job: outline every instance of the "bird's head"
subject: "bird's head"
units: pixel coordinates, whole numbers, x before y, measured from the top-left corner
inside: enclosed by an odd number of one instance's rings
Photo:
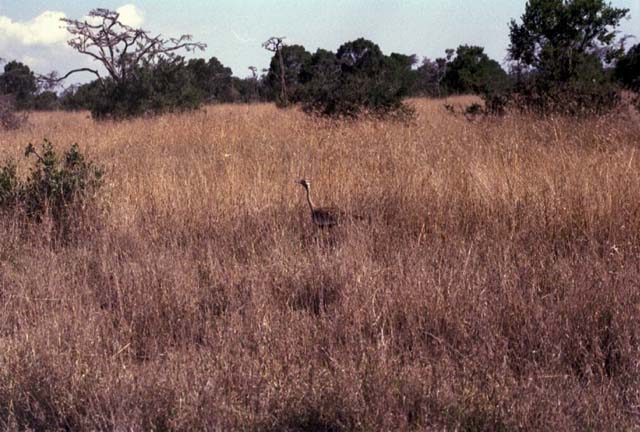
[[[309,189],[311,183],[304,179],[302,179],[297,181],[296,182],[296,183],[302,185],[305,189]]]

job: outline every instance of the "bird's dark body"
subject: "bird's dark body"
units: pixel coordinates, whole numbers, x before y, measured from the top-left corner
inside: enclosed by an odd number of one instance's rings
[[[334,208],[320,208],[312,210],[312,221],[318,226],[322,228],[332,227],[338,224],[341,220],[343,215],[338,209]]]

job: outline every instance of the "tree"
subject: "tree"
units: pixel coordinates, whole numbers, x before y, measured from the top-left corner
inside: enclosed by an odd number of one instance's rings
[[[446,66],[446,71],[441,82],[446,88],[449,93],[455,93],[460,94],[469,93],[482,94],[493,93],[505,89],[508,85],[508,77],[506,73],[496,61],[489,58],[484,52],[484,48],[478,46],[462,45],[457,48],[455,57]]]
[[[601,0],[528,0],[521,24],[511,21],[509,55],[529,79],[521,82],[520,91],[526,104],[543,111],[560,109],[575,112],[591,108],[604,109],[616,101],[604,71],[603,63],[611,63],[620,52],[614,45],[617,25],[628,14],[628,9],[615,8]]]
[[[266,83],[266,75],[258,75],[258,68],[254,66],[249,66],[248,68],[251,72],[251,76],[244,78],[232,77],[232,89],[234,102],[238,102],[249,103],[263,101],[268,101],[272,89],[268,89]]]
[[[626,87],[637,92],[640,92],[640,44],[636,44],[617,62],[614,74],[617,79]]]
[[[38,88],[36,78],[34,74],[28,66],[16,61],[11,61],[4,66],[4,72],[0,77],[0,94],[12,94],[14,98],[16,109],[26,109],[31,108],[32,100]]]
[[[413,93],[417,95],[439,97],[445,95],[447,91],[443,91],[441,84],[447,70],[448,62],[453,54],[453,50],[447,50],[448,58],[438,58],[435,60],[424,58],[421,65],[416,70]]]
[[[60,104],[59,99],[56,93],[52,91],[42,91],[36,95],[33,99],[32,104],[32,108],[36,110],[56,110],[60,108]]]
[[[98,100],[101,96],[101,88],[104,86],[97,80],[92,81],[92,82],[81,85],[74,85],[67,88],[61,94],[60,99],[63,109],[72,110],[90,110],[97,105]]]
[[[280,86],[279,103],[284,106],[288,106],[288,101],[287,86],[285,74],[285,67],[284,60],[282,52],[282,48],[285,46],[283,41],[285,37],[271,37],[261,45],[268,51],[275,53],[274,54],[277,58],[279,64],[280,78]]]
[[[410,94],[415,85],[416,79],[416,75],[413,67],[418,61],[416,55],[407,55],[396,53],[392,53],[386,60],[386,66],[388,66],[392,72],[393,77],[392,79],[397,82],[403,94],[406,95]]]
[[[118,83],[108,78],[98,85],[96,97],[92,101],[92,112],[96,118],[120,118],[144,115],[170,111],[180,111],[199,107],[203,101],[203,95],[194,83],[192,76],[183,58],[174,59],[161,58],[157,63],[151,64],[146,62],[136,67],[129,78],[124,82]]]
[[[232,70],[224,66],[216,57],[212,57],[207,61],[200,59],[192,59],[187,63],[187,67],[193,76],[194,84],[203,94],[205,101],[210,102],[233,102],[232,79]]]
[[[300,80],[300,75],[304,67],[311,60],[311,55],[302,45],[286,45],[280,47],[279,51],[272,57],[266,79],[266,83],[272,90],[274,94],[280,94],[279,102],[286,106],[289,103],[295,103],[299,102],[301,98],[302,88]],[[283,91],[283,81],[285,86]],[[286,97],[286,101],[281,98]]]
[[[412,79],[411,69],[416,57],[398,54],[384,55],[378,46],[371,41],[361,38],[341,45],[336,54],[325,50],[318,50],[302,70],[300,76],[303,86],[303,106],[305,110],[331,116],[356,116],[364,111],[377,114],[387,114],[403,109],[402,98],[408,94]]]
[[[135,115],[145,111],[144,106],[152,106],[155,112],[178,108],[173,106],[158,106],[154,103],[130,100],[133,96],[129,91],[135,89],[134,94],[141,95],[146,93],[139,85],[146,79],[140,73],[147,73],[159,64],[164,68],[162,74],[169,70],[172,63],[178,65],[184,61],[177,53],[183,50],[188,52],[205,49],[206,44],[192,41],[191,35],[183,35],[177,38],[164,38],[160,35],[153,36],[146,30],[136,29],[122,23],[118,12],[105,9],[94,9],[89,12],[89,20],[85,21],[63,18],[68,30],[72,36],[68,43],[72,48],[96,61],[106,70],[108,77],[104,79],[98,69],[80,68],[69,71],[56,81],[63,80],[75,73],[84,71],[95,75],[101,87],[101,96],[108,99],[115,98],[92,110],[94,114],[100,117],[107,117]],[[131,112],[119,111],[113,113],[103,110],[108,107],[131,107]],[[180,67],[172,70],[180,72]],[[166,98],[167,102],[173,98]]]
[[[340,64],[336,56],[333,52],[319,48],[311,57],[308,63],[305,64],[300,74],[300,80],[303,87],[303,94],[301,98],[303,102],[303,108],[309,112],[317,112],[330,115],[339,111],[338,107],[340,102],[341,96],[339,89],[341,81],[341,69]]]

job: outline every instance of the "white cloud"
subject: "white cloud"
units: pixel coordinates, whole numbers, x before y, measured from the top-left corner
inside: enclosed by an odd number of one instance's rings
[[[139,8],[132,4],[127,4],[115,9],[120,15],[119,19],[122,23],[134,28],[139,28],[144,21],[144,15],[143,11]]]
[[[52,11],[45,11],[33,19],[24,22],[14,21],[5,16],[0,16],[0,39],[8,39],[13,40],[25,45],[53,45],[67,40],[68,36],[66,29],[60,19],[67,16],[62,12]]]
[[[59,20],[66,17],[66,13],[58,11],[44,11],[39,15],[32,19],[27,21],[15,21],[8,17],[0,15],[0,40],[16,42],[23,45],[31,46],[40,45],[44,46],[64,43],[69,37],[64,23]],[[144,22],[144,15],[142,10],[132,4],[127,4],[115,9],[119,13],[121,22],[135,28],[139,27]]]
[[[68,70],[81,67],[96,67],[89,57],[79,54],[66,44],[71,35],[66,31],[65,23],[59,20],[68,16],[62,11],[44,11],[34,18],[23,21],[17,21],[7,16],[2,15],[3,10],[0,5],[0,57],[6,61],[17,60],[28,65],[36,72],[45,73],[55,70],[62,71],[63,75]],[[132,4],[126,4],[116,9],[120,16],[120,21],[132,27],[138,27],[143,23],[144,17],[143,11]],[[82,83],[94,78],[88,74],[86,78],[79,74],[68,81],[81,79]],[[89,17],[81,17],[80,20],[85,20]],[[0,73],[2,68],[0,63]]]

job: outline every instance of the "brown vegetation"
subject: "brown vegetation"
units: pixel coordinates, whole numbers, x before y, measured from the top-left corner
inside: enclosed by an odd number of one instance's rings
[[[133,430],[471,430],[620,430],[638,427],[640,417],[640,125],[620,117],[578,120],[518,116],[469,122],[446,113],[439,101],[413,101],[418,115],[412,124],[372,121],[345,123],[313,120],[295,110],[281,111],[270,105],[211,107],[202,112],[115,123],[95,123],[84,114],[32,114],[29,129],[0,132],[1,157],[18,157],[26,144],[46,137],[61,148],[77,141],[88,157],[107,167],[100,212],[78,220],[79,239],[57,243],[49,223],[25,226],[8,215],[0,217],[0,429]],[[320,232],[308,219],[308,207],[294,179],[312,178],[319,202],[339,204],[346,211],[371,215],[371,223],[347,225],[331,232],[332,242],[319,241]]]

